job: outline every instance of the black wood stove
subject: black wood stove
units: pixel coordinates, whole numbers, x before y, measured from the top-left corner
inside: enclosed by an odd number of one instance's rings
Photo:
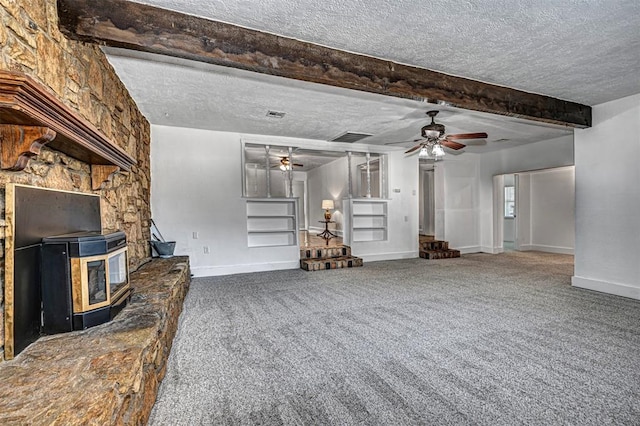
[[[42,238],[41,266],[42,324],[44,333],[51,334],[87,328],[110,321],[126,304],[131,294],[129,279],[126,239],[124,232],[115,232],[108,234],[97,232],[79,232]]]

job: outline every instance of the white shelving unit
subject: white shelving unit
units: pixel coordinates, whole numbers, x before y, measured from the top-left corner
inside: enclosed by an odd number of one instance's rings
[[[348,207],[348,220],[349,242],[382,241],[387,240],[387,210],[388,200],[384,199],[372,199],[364,198],[362,199],[355,199],[345,200]]]
[[[297,198],[254,198],[246,200],[248,247],[290,246],[298,245],[297,230]]]

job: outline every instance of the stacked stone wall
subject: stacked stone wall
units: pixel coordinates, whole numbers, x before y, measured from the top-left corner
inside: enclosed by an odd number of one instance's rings
[[[50,188],[100,194],[101,198],[102,223],[104,231],[124,230],[127,234],[131,269],[135,270],[149,257],[150,183],[150,127],[101,50],[97,46],[68,40],[59,32],[56,0],[0,0],[0,69],[23,72],[44,85],[59,99],[89,121],[136,160],[136,165],[128,172],[120,171],[98,191],[91,191],[90,165],[79,161],[59,152],[45,148],[22,172],[0,171],[0,217],[4,219],[5,199],[4,195],[6,184],[12,182]],[[4,227],[0,233],[0,284],[0,362],[4,357]]]

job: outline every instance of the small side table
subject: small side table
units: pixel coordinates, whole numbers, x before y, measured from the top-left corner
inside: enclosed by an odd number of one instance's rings
[[[325,227],[324,231],[316,235],[318,236],[324,239],[325,239],[326,245],[328,246],[330,238],[331,239],[337,237],[337,235],[328,230],[328,224],[331,223],[335,223],[335,221],[325,220],[323,220],[318,222],[323,223],[324,223]]]

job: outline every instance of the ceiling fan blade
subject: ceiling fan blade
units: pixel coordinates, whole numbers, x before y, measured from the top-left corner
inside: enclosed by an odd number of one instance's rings
[[[440,143],[442,145],[449,148],[454,150],[458,150],[464,148],[466,145],[453,141],[447,139],[443,139]]]
[[[455,156],[463,154],[466,151],[462,150],[454,150],[450,148],[446,147],[445,146],[445,150],[446,150],[448,154],[457,155]]]
[[[303,164],[295,163],[294,162],[293,166],[298,167],[304,167],[304,166]]]
[[[415,151],[422,147],[422,144],[419,144],[415,146],[406,151],[405,150],[405,154],[407,154]]]
[[[453,134],[445,136],[445,139],[451,140],[454,139],[483,139],[488,137],[488,133],[480,132],[478,133]]]
[[[424,140],[422,139],[414,139],[416,140],[406,141],[392,142],[384,143],[384,145],[385,145],[404,144],[405,143],[413,143],[418,142]]]

